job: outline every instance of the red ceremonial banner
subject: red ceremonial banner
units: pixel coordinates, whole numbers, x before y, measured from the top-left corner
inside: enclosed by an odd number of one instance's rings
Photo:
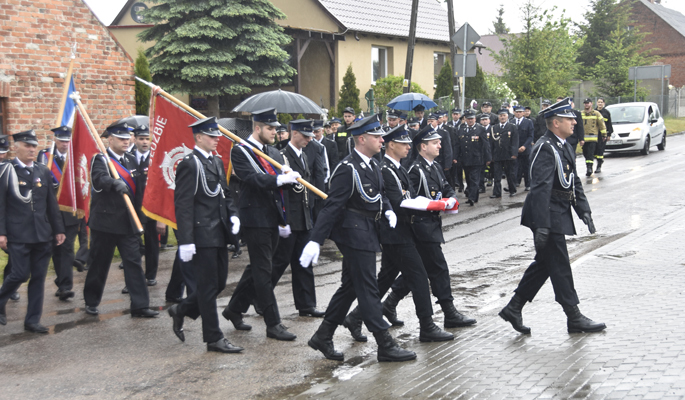
[[[69,145],[68,154],[64,165],[61,183],[57,197],[59,206],[61,210],[74,213],[80,218],[85,216],[87,221],[89,214],[92,183],[90,179],[90,173],[91,161],[94,156],[100,152],[86,123],[80,113],[76,110],[72,135],[72,139]]]
[[[175,179],[175,172],[178,165],[187,154],[191,153],[195,145],[192,130],[188,126],[198,120],[162,96],[156,95],[150,118],[151,148],[146,189],[142,204],[142,212],[150,218],[162,222],[175,229],[176,225],[174,201]],[[219,142],[216,155],[221,157],[229,180],[228,170],[230,163],[230,153],[233,143],[228,137],[222,137]]]

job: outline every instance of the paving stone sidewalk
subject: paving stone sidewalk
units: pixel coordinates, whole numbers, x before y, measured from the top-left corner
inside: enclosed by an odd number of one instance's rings
[[[532,328],[532,335],[520,335],[496,315],[509,298],[500,300],[475,327],[455,330],[456,341],[437,344],[421,344],[414,340],[401,344],[417,352],[417,361],[405,363],[377,363],[375,359],[340,373],[334,378],[316,385],[295,398],[364,399],[425,398],[436,399],[524,399],[573,398],[602,399],[685,399],[685,245],[685,209],[666,216],[580,258],[573,264],[576,287],[581,300],[580,309],[586,316],[607,323],[607,331],[597,334],[567,334],[565,314],[555,300],[549,281],[542,289],[534,302],[524,307],[524,323]],[[336,335],[336,340],[344,340],[342,335]]]

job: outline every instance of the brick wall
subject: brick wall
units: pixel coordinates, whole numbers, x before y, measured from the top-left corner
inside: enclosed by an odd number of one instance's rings
[[[670,84],[676,87],[680,87],[685,86],[685,37],[667,23],[646,6],[640,2],[636,2],[633,7],[633,17],[634,25],[639,27],[640,31],[651,33],[646,37],[646,41],[652,43],[645,45],[645,50],[655,48],[656,50],[651,53],[661,57],[660,63],[671,65],[672,75],[670,78]]]
[[[7,130],[10,134],[34,128],[43,147],[52,140],[52,133],[48,130],[54,127],[70,57],[72,43],[77,43],[77,55],[74,65],[76,91],[80,92],[82,101],[96,128],[100,132],[114,120],[135,113],[133,62],[123,49],[109,34],[82,0],[3,0],[0,6],[0,80],[3,84],[8,112]]]

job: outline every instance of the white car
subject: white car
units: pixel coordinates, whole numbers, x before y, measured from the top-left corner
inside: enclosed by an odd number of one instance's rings
[[[633,103],[624,103],[607,106],[606,109],[610,112],[614,131],[612,135],[607,141],[605,151],[610,153],[621,152],[639,151],[644,155],[648,155],[651,147],[656,146],[660,150],[664,150],[666,145],[666,128],[658,104],[650,102],[635,102]]]

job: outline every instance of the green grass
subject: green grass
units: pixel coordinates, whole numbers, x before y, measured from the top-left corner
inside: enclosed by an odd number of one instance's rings
[[[4,251],[0,251],[0,266],[4,271],[4,266],[6,266],[8,258],[8,254]],[[172,229],[169,229],[169,234],[167,243],[172,245],[177,246],[177,240]],[[54,268],[53,263],[51,258],[48,269],[48,274],[50,275],[54,274]],[[120,260],[120,255],[118,249],[115,249],[114,258],[113,262]],[[78,236],[75,241],[74,248],[75,246],[74,252],[78,251],[79,246]],[[3,279],[2,273],[0,273],[0,283]]]
[[[664,120],[667,131],[667,135],[668,135],[685,131],[685,118],[666,117]]]

